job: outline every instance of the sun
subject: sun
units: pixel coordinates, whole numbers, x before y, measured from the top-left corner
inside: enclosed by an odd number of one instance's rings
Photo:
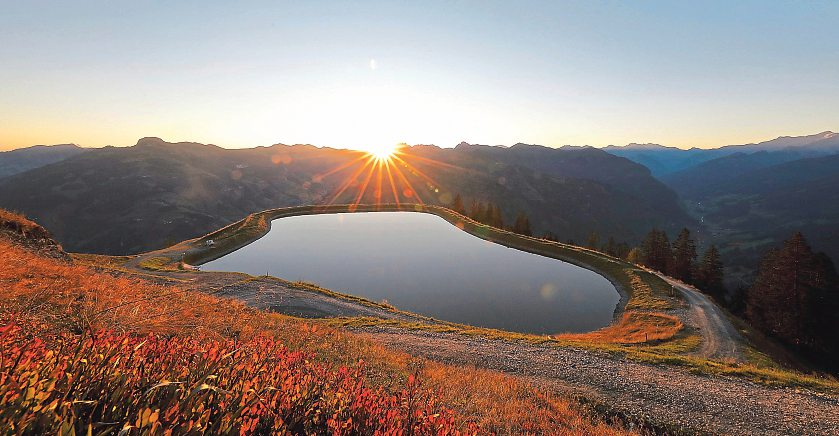
[[[399,148],[399,144],[395,144],[391,145],[381,145],[371,149],[368,152],[375,160],[380,161],[389,161],[396,153]]]

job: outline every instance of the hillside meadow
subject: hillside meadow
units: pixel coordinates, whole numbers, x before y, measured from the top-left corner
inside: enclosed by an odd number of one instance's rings
[[[237,302],[186,289],[113,275],[47,255],[55,250],[44,238],[21,245],[21,229],[36,230],[30,222],[6,213],[0,243],[0,423],[8,434],[34,433],[171,434],[227,433],[440,434],[630,434],[627,430],[596,417],[571,400],[541,391],[521,380],[495,372],[439,364],[391,350],[337,329],[247,307]]]

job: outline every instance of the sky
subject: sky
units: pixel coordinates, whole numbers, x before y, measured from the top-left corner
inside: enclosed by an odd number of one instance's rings
[[[707,1],[566,2],[562,1],[361,1],[76,1],[0,0],[0,150],[39,144],[76,143],[83,146],[132,145],[141,137],[158,136],[170,141],[194,141],[234,148],[286,143],[369,149],[401,142],[453,146],[462,141],[485,144],[604,145],[649,142],[681,147],[708,147],[760,141],[783,135],[805,135],[839,128],[839,2]]]

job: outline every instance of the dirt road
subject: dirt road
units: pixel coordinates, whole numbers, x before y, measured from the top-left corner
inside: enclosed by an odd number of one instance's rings
[[[725,360],[744,361],[742,350],[745,340],[733,324],[718,306],[708,297],[692,286],[685,284],[667,276],[654,271],[650,271],[658,276],[677,289],[684,297],[689,307],[688,311],[689,323],[693,323],[702,337],[702,342],[697,354],[702,357],[718,360]]]

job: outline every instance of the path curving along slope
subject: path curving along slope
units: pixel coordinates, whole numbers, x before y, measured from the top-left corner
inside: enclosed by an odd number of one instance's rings
[[[717,360],[732,360],[740,362],[744,361],[743,348],[746,341],[721,308],[708,297],[696,288],[681,282],[656,271],[647,270],[676,288],[683,296],[689,308],[688,316],[697,329],[702,338],[702,342],[697,354],[701,357]]]

